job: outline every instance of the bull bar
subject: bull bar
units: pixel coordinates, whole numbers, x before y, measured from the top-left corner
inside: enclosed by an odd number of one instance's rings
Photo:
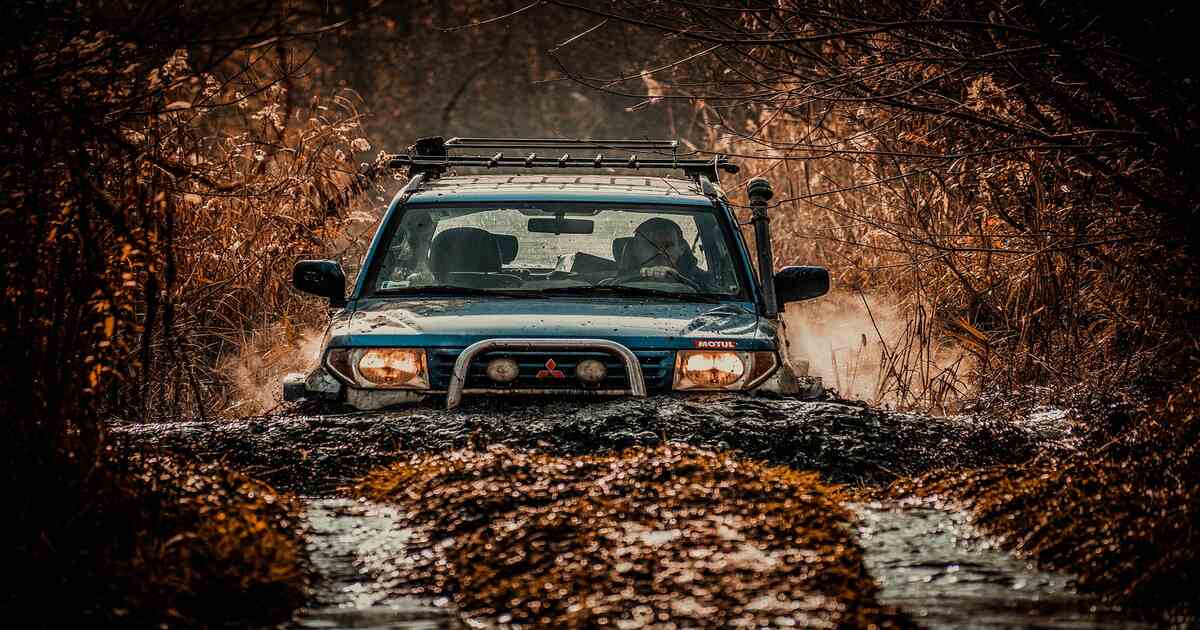
[[[624,363],[629,382],[628,390],[574,390],[552,389],[524,389],[510,393],[534,394],[545,393],[580,393],[621,395],[625,394],[637,397],[647,397],[647,392],[639,360],[629,348],[617,342],[601,339],[507,338],[498,338],[479,341],[467,347],[456,359],[447,393],[447,409],[452,410],[459,406],[464,393],[482,393],[495,394],[497,390],[466,390],[465,386],[470,364],[476,356],[484,352],[496,350],[585,349],[603,349],[615,353]]]

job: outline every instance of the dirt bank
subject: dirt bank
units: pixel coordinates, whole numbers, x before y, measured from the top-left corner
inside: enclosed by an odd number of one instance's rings
[[[1059,417],[1026,422],[978,417],[933,418],[838,403],[729,396],[582,401],[469,399],[465,407],[451,413],[432,404],[383,412],[340,415],[284,415],[225,421],[115,426],[118,441],[135,448],[160,447],[208,461],[223,461],[277,486],[325,494],[358,478],[372,468],[411,452],[441,452],[477,444],[498,444],[562,455],[585,454],[670,441],[721,451],[738,451],[744,456],[797,469],[819,471],[827,480],[843,483],[879,483],[944,467],[972,467],[1026,461],[1037,453],[1065,451],[1074,438],[1067,422]]]
[[[1200,377],[1194,377],[1190,383],[1177,389],[1166,401],[1146,405],[1134,415],[1131,427],[1101,444],[1064,455],[1046,454],[1022,465],[995,466],[975,470],[943,471],[895,484],[889,491],[894,495],[942,496],[965,503],[974,513],[977,524],[1002,538],[1008,546],[1036,559],[1043,567],[1077,573],[1082,590],[1104,594],[1111,601],[1142,606],[1195,623],[1200,604],[1200,426]]]
[[[1,599],[9,621],[33,614],[29,627],[205,627],[281,621],[307,597],[299,503],[266,485],[215,464],[201,465],[162,455],[134,455],[123,461],[106,461],[92,468],[87,477],[64,487],[37,523],[21,523],[15,542],[15,562],[5,565],[18,578]]]
[[[394,502],[417,523],[447,538],[410,576],[451,594],[465,613],[539,627],[811,627],[908,627],[909,620],[875,602],[876,586],[865,570],[847,512],[840,505],[834,490],[820,482],[818,475],[741,460],[729,455],[680,446],[635,447],[614,455],[559,457],[494,446],[482,451],[468,450],[418,456],[371,473],[356,489],[371,500]]]

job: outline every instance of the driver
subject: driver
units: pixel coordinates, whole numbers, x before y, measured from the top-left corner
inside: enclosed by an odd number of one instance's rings
[[[626,274],[636,274],[643,278],[659,280],[678,281],[681,276],[686,283],[693,284],[697,289],[711,286],[709,274],[697,267],[695,259],[679,225],[668,219],[656,217],[646,220],[636,228],[634,236],[623,252],[621,269]]]

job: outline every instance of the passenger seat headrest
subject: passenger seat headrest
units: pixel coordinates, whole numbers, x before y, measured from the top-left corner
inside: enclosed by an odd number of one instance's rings
[[[502,265],[500,249],[494,235],[482,229],[467,227],[448,229],[434,237],[430,250],[430,270],[436,274],[470,272],[479,273],[500,271]]]
[[[519,244],[517,237],[513,235],[501,234],[492,234],[497,243],[503,264],[509,264],[517,257]]]

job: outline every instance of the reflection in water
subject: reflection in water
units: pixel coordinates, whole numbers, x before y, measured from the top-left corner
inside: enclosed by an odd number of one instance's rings
[[[969,525],[965,513],[940,509],[928,503],[854,504],[859,517],[859,533],[867,568],[880,585],[879,602],[905,610],[924,628],[978,628],[1123,629],[1148,628],[1152,625],[1123,618],[1119,611],[1073,591],[1069,576],[1041,572],[999,548]],[[400,577],[419,554],[431,553],[427,542],[412,530],[402,527],[399,512],[390,506],[339,499],[318,499],[308,502],[309,550],[317,575],[313,602],[297,614],[294,628],[421,630],[461,629],[466,627],[446,601],[405,595]]]
[[[459,629],[463,627],[454,610],[438,606],[433,599],[402,595],[403,589],[399,577],[415,553],[430,553],[418,534],[401,526],[398,511],[391,507],[342,499],[318,499],[309,501],[306,514],[309,524],[309,553],[317,575],[313,603],[298,613],[294,623],[296,628],[337,628],[409,630]]]
[[[1073,590],[1069,576],[1040,572],[1024,561],[997,548],[993,540],[984,537],[969,525],[966,513],[939,509],[927,503],[873,504],[851,506],[858,511],[860,540],[864,550],[865,564],[880,585],[879,601],[905,610],[924,628],[1043,628],[1066,629],[1101,628],[1147,628],[1153,626],[1123,618],[1119,612]]]

